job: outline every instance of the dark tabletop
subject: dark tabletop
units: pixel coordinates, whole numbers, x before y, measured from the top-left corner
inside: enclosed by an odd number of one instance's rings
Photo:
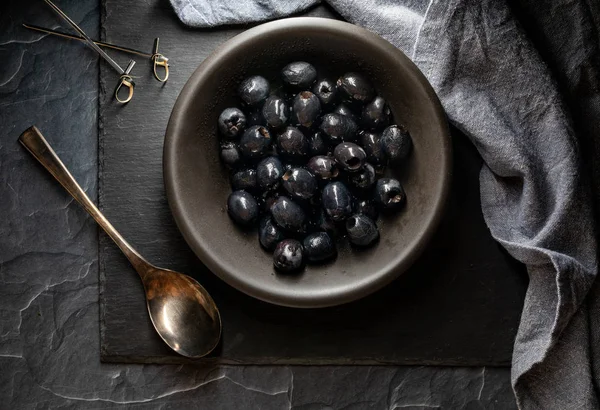
[[[92,221],[16,142],[20,133],[32,124],[37,125],[90,196],[96,200],[98,189],[98,131],[104,124],[98,124],[99,62],[94,54],[79,44],[26,31],[20,24],[26,22],[58,28],[60,23],[40,1],[4,1],[0,11],[0,53],[3,63],[0,73],[0,213],[0,392],[0,408],[94,407],[99,408],[127,405],[143,408],[171,408],[192,407],[217,409],[244,408],[346,409],[441,408],[514,408],[508,368],[401,366],[225,366],[100,364],[98,292],[98,231]],[[100,37],[100,6],[97,0],[62,0],[59,5],[92,36]],[[156,5],[171,14],[167,0]],[[197,31],[198,36],[212,35],[210,31]]]

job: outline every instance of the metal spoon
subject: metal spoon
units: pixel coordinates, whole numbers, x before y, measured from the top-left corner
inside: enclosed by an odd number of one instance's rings
[[[193,358],[205,356],[217,346],[221,335],[221,321],[219,311],[210,295],[196,280],[184,274],[156,267],[148,262],[119,234],[89,198],[73,177],[38,129],[33,125],[22,133],[19,140],[27,149],[84,208],[113,240],[125,255],[141,277],[145,291],[148,311],[156,331],[169,347],[181,355]]]

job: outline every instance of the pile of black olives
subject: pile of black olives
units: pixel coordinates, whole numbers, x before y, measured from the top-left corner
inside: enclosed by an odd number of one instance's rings
[[[380,211],[401,209],[407,200],[404,190],[398,179],[382,177],[386,164],[398,164],[405,160],[411,151],[412,143],[409,132],[401,125],[393,124],[389,107],[366,78],[352,71],[343,75],[336,81],[319,77],[316,68],[307,62],[293,62],[282,69],[281,78],[270,84],[268,80],[260,76],[247,77],[239,86],[240,108],[233,107],[224,109],[218,119],[218,128],[221,135],[221,159],[230,171],[232,190],[227,203],[228,214],[234,222],[247,227],[258,224],[259,242],[264,249],[273,252],[273,264],[279,272],[301,271],[305,263],[319,263],[333,259],[337,254],[335,239],[345,236],[354,247],[369,247],[379,240],[379,232],[376,222]]]

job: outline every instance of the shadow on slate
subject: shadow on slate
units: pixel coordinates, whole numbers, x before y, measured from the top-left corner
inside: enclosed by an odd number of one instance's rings
[[[134,246],[154,264],[190,274],[200,281],[212,295],[220,308],[224,325],[222,343],[213,355],[197,362],[256,364],[376,364],[509,365],[527,283],[524,268],[509,257],[491,237],[482,217],[479,200],[478,175],[482,159],[464,136],[453,130],[455,155],[454,181],[447,215],[428,249],[412,268],[389,286],[362,300],[334,308],[302,310],[274,306],[249,297],[223,283],[205,268],[186,245],[173,222],[165,195],[162,177],[162,153],[164,134],[171,107],[189,75],[215,47],[241,31],[240,27],[215,30],[190,30],[179,23],[166,0],[123,5],[116,0],[104,0],[102,25],[105,40],[150,49],[153,37],[160,36],[162,50],[173,62],[171,78],[162,88],[151,76],[149,63],[139,61],[134,74],[138,75],[135,99],[127,106],[118,106],[112,99],[114,73],[103,64],[101,69],[99,202],[108,218]],[[135,272],[106,235],[100,233],[100,257],[101,349],[102,360],[113,362],[181,363],[190,361],[170,351],[155,333],[147,315],[142,285]],[[330,17],[334,14],[321,5],[308,14]],[[139,16],[132,24],[131,15]]]

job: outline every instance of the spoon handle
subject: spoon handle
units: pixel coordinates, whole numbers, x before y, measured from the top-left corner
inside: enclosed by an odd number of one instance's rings
[[[83,207],[105,231],[112,239],[122,251],[137,271],[141,272],[140,268],[147,267],[149,264],[117,231],[90,199],[74,178],[43,136],[37,127],[33,126],[26,130],[20,135],[19,140],[22,144],[71,195],[74,199],[78,201]]]

